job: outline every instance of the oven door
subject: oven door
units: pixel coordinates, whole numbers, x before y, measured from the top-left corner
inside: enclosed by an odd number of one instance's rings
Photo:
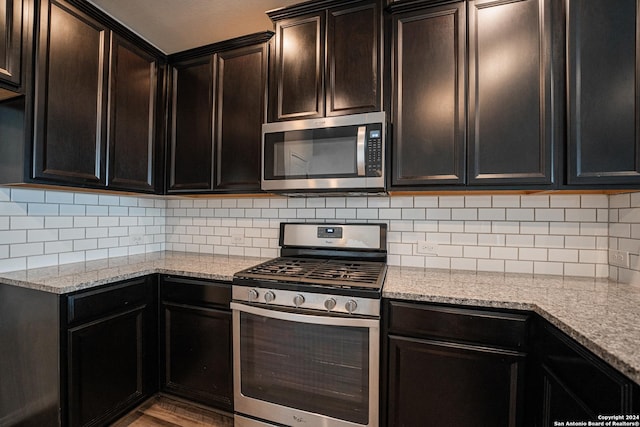
[[[286,425],[312,427],[378,426],[379,336],[379,319],[369,319],[350,317],[336,317],[323,314],[306,314],[275,308],[265,308],[233,302],[231,306],[233,313],[234,385],[234,404],[235,412]]]

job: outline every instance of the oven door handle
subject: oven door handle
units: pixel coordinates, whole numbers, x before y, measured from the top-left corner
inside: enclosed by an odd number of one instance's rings
[[[339,326],[362,327],[379,329],[380,320],[354,317],[339,317],[323,315],[311,315],[281,311],[276,307],[267,309],[250,305],[233,302],[229,305],[233,311],[242,312],[275,319],[313,324]]]

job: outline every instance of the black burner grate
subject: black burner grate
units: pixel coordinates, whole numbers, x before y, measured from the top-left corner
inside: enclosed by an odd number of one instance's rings
[[[326,259],[294,258],[282,257],[271,260],[238,273],[239,277],[256,279],[321,284],[344,287],[356,286],[375,287],[381,285],[386,269],[385,263],[379,262]]]

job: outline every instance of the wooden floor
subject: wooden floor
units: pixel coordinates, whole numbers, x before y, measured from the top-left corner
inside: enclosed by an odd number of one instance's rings
[[[233,419],[230,415],[220,413],[198,406],[170,398],[166,396],[159,395],[150,399],[121,419],[112,425],[112,427],[125,427],[129,426],[134,427],[234,427]]]

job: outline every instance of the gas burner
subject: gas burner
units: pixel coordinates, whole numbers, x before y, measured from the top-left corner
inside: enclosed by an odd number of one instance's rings
[[[363,261],[358,262],[329,259],[315,259],[280,257],[242,271],[236,274],[237,278],[247,279],[304,283],[337,287],[373,287],[380,286],[386,271],[386,264],[381,262]]]

